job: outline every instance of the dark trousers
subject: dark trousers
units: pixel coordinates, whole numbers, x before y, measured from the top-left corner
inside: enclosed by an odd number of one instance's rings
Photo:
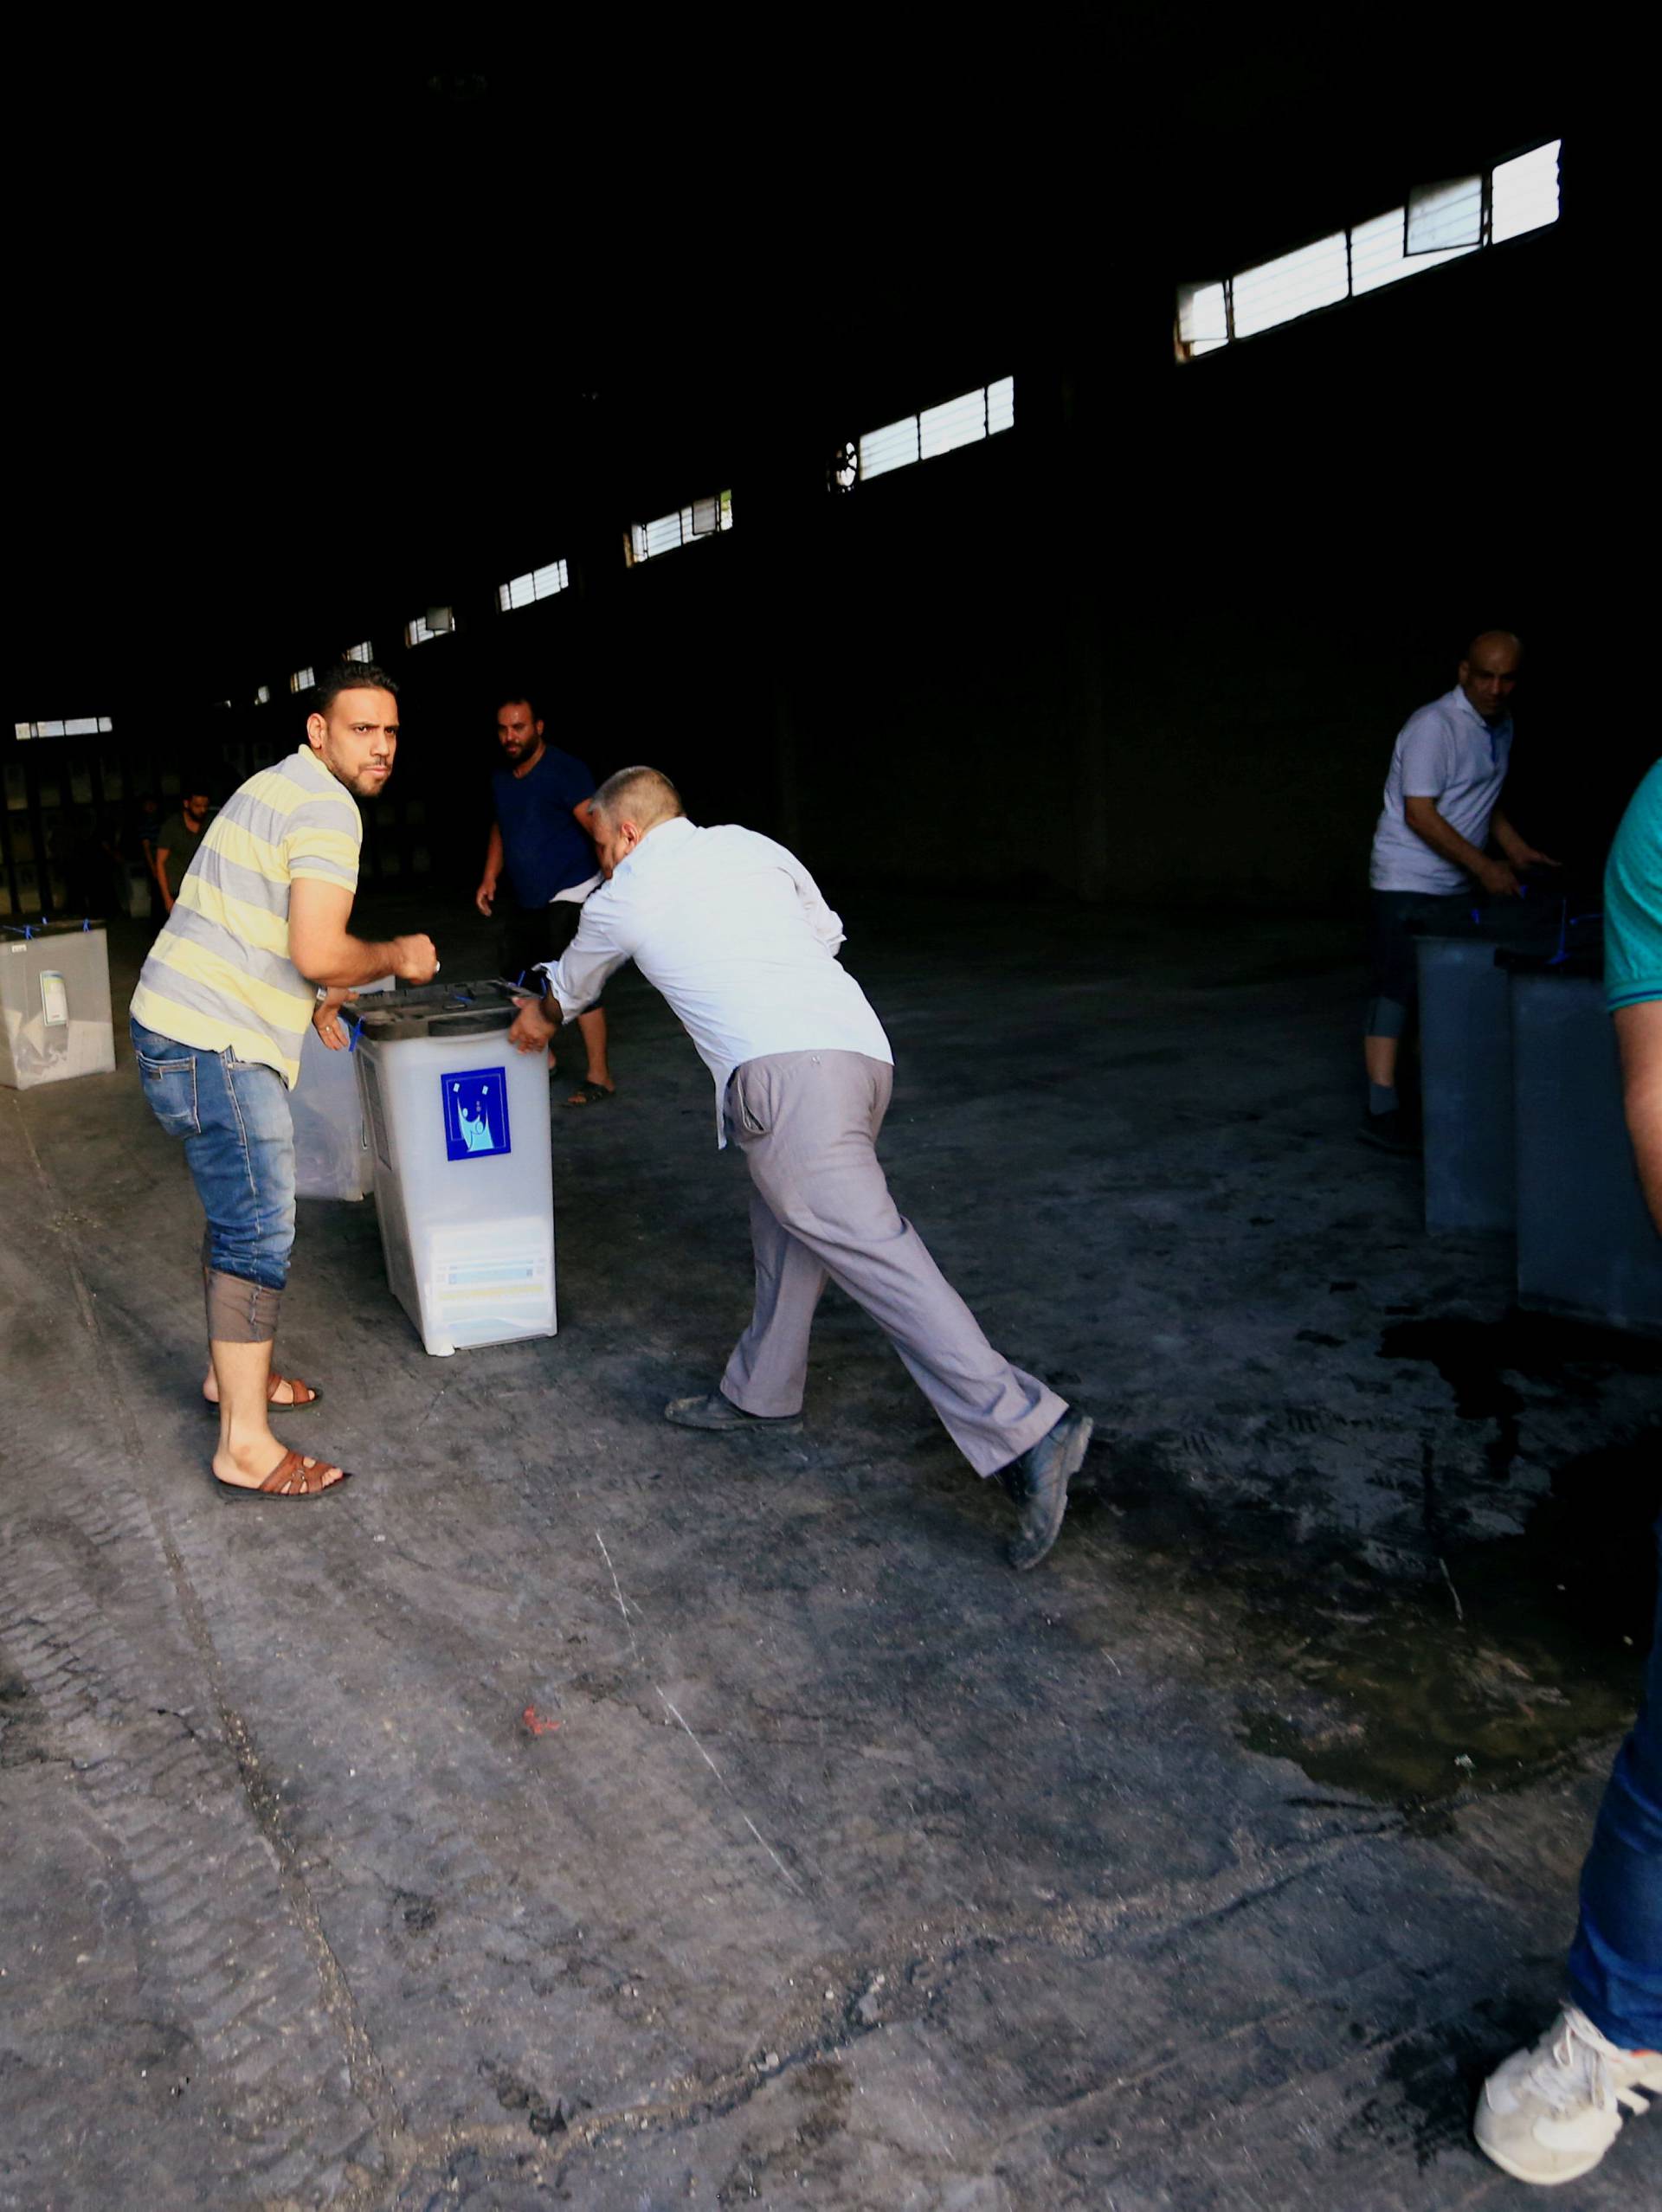
[[[502,917],[498,943],[499,972],[506,980],[515,981],[525,980],[532,968],[557,961],[576,934],[583,910],[582,902],[563,901],[532,910],[510,908]]]

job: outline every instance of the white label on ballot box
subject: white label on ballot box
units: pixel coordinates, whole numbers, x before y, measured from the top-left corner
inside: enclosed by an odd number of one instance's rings
[[[552,1322],[552,1239],[551,1221],[534,1217],[519,1220],[447,1227],[432,1231],[427,1248],[427,1285],[434,1315],[459,1343],[488,1340]]]
[[[55,971],[43,971],[39,976],[43,1023],[46,1027],[67,1026],[69,1018],[67,991],[62,974]]]

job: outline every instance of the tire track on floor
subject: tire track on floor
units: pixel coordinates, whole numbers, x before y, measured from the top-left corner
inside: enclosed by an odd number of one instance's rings
[[[356,2091],[278,1853],[250,1817],[244,1778],[228,1744],[166,1706],[142,1655],[110,1621],[47,1533],[17,1527],[15,1515],[0,1523],[0,1644],[46,1713],[81,1801],[112,1847],[127,1881],[158,1994],[209,2071],[209,2096],[223,2133],[240,2147],[238,2162],[267,2196],[306,2188],[326,2196],[342,2183],[346,2164],[380,2164],[373,2115]]]
[[[320,2202],[341,2187],[347,2164],[388,2167],[400,2129],[396,2103],[323,1926],[247,1725],[230,1703],[207,1616],[158,1501],[104,1473],[95,1491],[75,1490],[66,1470],[55,1485],[50,1518],[13,1511],[0,1520],[0,1640],[51,1719],[90,1810],[113,1842],[134,1889],[163,1977],[197,2048],[219,2075],[220,2112],[228,2133],[246,2144],[248,2171],[268,2198],[305,2189]],[[149,1568],[160,1610],[170,1595],[203,1675],[217,1733],[171,1709],[152,1665],[116,1624],[76,1561],[88,1542],[97,1551],[119,1546],[124,1606]],[[147,1469],[144,1437],[103,1333],[53,1184],[20,1110],[17,1125],[48,1219],[36,1224],[42,1245],[60,1250],[77,1314],[130,1468]]]

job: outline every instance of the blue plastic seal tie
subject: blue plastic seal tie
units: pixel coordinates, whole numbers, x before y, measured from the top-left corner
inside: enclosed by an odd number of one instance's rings
[[[347,1015],[347,1026],[349,1032],[348,1050],[349,1053],[356,1050],[362,1026],[363,1016]]]
[[[1567,956],[1567,941],[1569,924],[1568,911],[1568,900],[1561,901],[1561,922],[1557,949],[1550,957],[1549,965],[1556,965],[1562,963]]]

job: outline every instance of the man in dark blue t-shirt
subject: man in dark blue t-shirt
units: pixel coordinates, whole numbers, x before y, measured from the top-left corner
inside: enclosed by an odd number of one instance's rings
[[[495,729],[506,765],[492,776],[495,817],[475,905],[491,917],[499,880],[506,870],[511,898],[499,943],[499,973],[515,980],[538,964],[557,961],[576,933],[584,900],[603,881],[588,827],[589,802],[596,786],[585,764],[544,743],[544,725],[526,696],[508,694],[498,706]],[[577,1018],[588,1058],[587,1078],[565,1103],[575,1107],[611,1099],[615,1089],[608,1067],[606,1015],[598,1006]]]

